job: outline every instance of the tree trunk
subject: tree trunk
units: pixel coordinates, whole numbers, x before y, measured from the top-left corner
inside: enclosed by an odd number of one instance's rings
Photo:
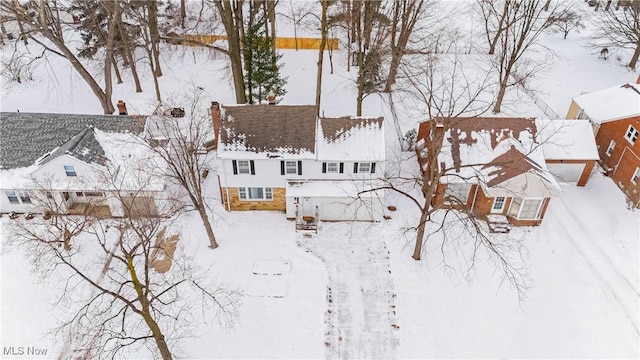
[[[363,56],[361,51],[358,55],[358,62],[359,66],[358,70],[357,91],[357,103],[356,116],[362,116],[362,104],[364,96],[364,88],[365,76],[363,68],[363,62],[362,60]]]
[[[316,93],[316,102],[317,114],[319,117],[320,113],[321,92],[322,88],[322,77],[323,65],[324,51],[326,46],[327,38],[327,14],[328,0],[321,0],[322,11],[321,16],[321,41],[319,51],[317,66]]]
[[[640,38],[636,43],[636,48],[628,65],[626,65],[630,68],[635,70],[637,63],[640,57]]]
[[[202,220],[209,239],[210,245],[209,245],[211,249],[216,249],[218,246],[213,230],[207,215],[206,210],[203,205],[198,208],[198,212]]]
[[[180,24],[183,29],[185,29],[186,10],[186,0],[180,0]]]
[[[127,265],[132,284],[136,292],[139,303],[141,308],[139,313],[142,317],[151,332],[163,360],[171,360],[172,356],[167,344],[164,336],[159,326],[153,317],[151,309],[149,306],[149,300],[146,295],[144,286],[140,281],[137,275],[135,267],[133,263],[133,258],[129,257],[127,260]]]
[[[492,111],[495,115],[496,114],[501,112],[501,105],[503,101],[506,92],[507,82],[507,77],[505,77],[504,80],[500,81],[498,96],[497,97],[496,102]]]
[[[217,8],[227,35],[228,43],[228,54],[231,65],[232,74],[236,99],[236,103],[241,104],[246,103],[246,98],[242,58],[241,54],[240,37],[240,33],[244,34],[243,25],[243,17],[241,11],[242,1],[239,1],[238,8],[234,8],[231,2],[218,0],[214,2]],[[235,22],[239,22],[237,27]],[[237,10],[241,13],[236,13]]]
[[[412,258],[417,261],[421,259],[422,246],[423,244],[425,231],[426,229],[426,224],[428,219],[430,203],[430,199],[425,199],[425,206],[422,211],[419,224],[418,224],[414,250]]]
[[[114,55],[112,58],[113,67],[117,81],[118,85],[119,84],[123,83],[120,71],[119,70],[117,62]]]
[[[151,0],[149,5],[149,9],[148,16],[149,14],[148,25],[150,33],[151,41],[153,56],[153,60],[155,63],[155,73],[157,77],[161,77],[163,75],[160,64],[159,55],[159,45],[160,39],[157,20],[157,0]]]
[[[123,41],[124,52],[124,56],[129,64],[134,81],[135,86],[136,90],[136,94],[142,92],[140,80],[137,71],[136,63],[135,58],[130,45],[130,39],[127,32],[123,29],[123,25],[120,21],[119,26],[119,30],[121,37]]]

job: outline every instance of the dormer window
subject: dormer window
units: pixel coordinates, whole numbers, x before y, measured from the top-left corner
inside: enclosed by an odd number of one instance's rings
[[[76,177],[77,175],[77,173],[74,166],[66,165],[65,164],[64,168],[66,175],[66,176],[71,177]]]

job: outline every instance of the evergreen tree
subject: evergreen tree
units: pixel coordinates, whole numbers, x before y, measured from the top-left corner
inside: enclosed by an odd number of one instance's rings
[[[251,104],[258,103],[267,99],[268,93],[273,93],[277,97],[281,97],[287,93],[284,87],[288,79],[281,77],[280,71],[283,65],[280,61],[283,55],[276,53],[273,47],[274,37],[266,36],[264,28],[265,24],[265,17],[261,16],[256,22],[251,21],[248,25],[244,40],[245,87],[247,94],[247,102]]]

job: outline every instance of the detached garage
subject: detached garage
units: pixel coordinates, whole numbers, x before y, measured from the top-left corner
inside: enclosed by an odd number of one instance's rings
[[[535,120],[539,134],[536,138],[542,147],[547,167],[553,176],[560,182],[571,183],[581,186],[585,185],[599,156],[591,124],[586,120]]]
[[[382,199],[384,198],[383,190],[368,192],[361,192],[368,189],[374,188],[376,184],[370,181],[356,181],[352,180],[334,181],[312,180],[314,181],[288,181],[286,189],[286,210],[287,218],[292,219],[303,217],[324,221],[381,221],[384,216]]]

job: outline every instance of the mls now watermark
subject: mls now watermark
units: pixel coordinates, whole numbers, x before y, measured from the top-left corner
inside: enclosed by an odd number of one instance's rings
[[[47,356],[48,348],[41,348],[33,346],[3,346],[3,355],[6,356]]]

